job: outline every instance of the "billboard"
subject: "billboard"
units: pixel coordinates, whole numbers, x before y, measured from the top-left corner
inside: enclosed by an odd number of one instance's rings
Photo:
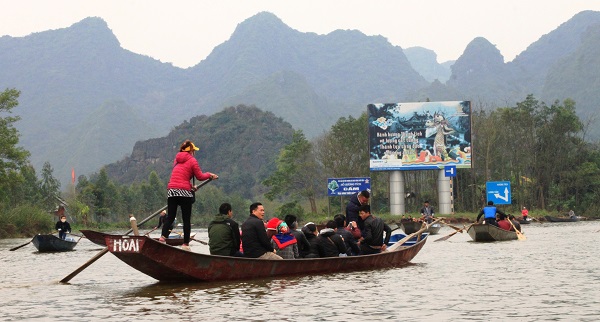
[[[368,104],[368,108],[370,167],[370,171],[411,170],[434,170],[443,169],[447,166],[456,166],[456,168],[471,168],[472,163],[471,148],[471,106],[469,101],[446,101],[444,102],[388,103]]]

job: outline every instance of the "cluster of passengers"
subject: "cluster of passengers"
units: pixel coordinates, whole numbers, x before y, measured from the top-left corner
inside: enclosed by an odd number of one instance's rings
[[[478,215],[476,220],[478,223],[483,215],[483,223],[496,226],[504,230],[510,231],[514,231],[516,230],[521,231],[521,226],[519,222],[513,215],[509,214],[508,215],[501,211],[494,205],[493,201],[488,201],[488,205],[483,208]]]
[[[348,256],[375,254],[385,250],[390,238],[392,230],[384,221],[371,215],[369,204],[360,205],[358,209],[358,215],[360,219],[360,225],[354,221],[348,223],[345,216],[341,214],[336,215],[332,220],[328,221],[325,227],[319,230],[316,224],[309,222],[299,228],[296,215],[286,215],[284,219],[274,218],[265,223],[264,219],[265,211],[264,206],[257,202],[250,206],[250,215],[241,226],[241,232],[238,224],[232,219],[233,215],[232,206],[228,203],[222,204],[219,209],[219,213],[208,227],[210,253],[214,255],[233,256],[266,259],[291,259]]]

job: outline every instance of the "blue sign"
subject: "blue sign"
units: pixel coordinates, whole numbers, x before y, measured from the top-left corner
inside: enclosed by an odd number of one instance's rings
[[[445,165],[444,170],[445,177],[455,177],[456,175],[456,166],[446,166]]]
[[[492,201],[495,205],[507,204],[511,204],[511,189],[509,181],[499,181],[495,182],[486,182],[486,189],[487,201]]]
[[[328,196],[343,196],[352,195],[364,190],[370,190],[370,177],[363,177],[361,178],[328,178],[328,182],[327,186],[328,190]]]

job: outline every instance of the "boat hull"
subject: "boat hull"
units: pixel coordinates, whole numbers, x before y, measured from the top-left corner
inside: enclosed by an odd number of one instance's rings
[[[108,234],[91,230],[80,230],[80,231],[87,239],[96,244],[102,246],[106,246],[105,241],[105,236],[110,235]],[[166,239],[166,243],[173,246],[181,246],[183,243],[183,238],[178,237],[176,238],[170,238]],[[153,239],[158,240],[158,237]],[[194,236],[195,235],[190,236],[193,238]]]
[[[406,235],[411,234],[418,231],[420,229],[421,229],[423,223],[419,221],[402,221],[401,224],[401,228],[404,232]]]
[[[474,242],[486,242],[499,241],[514,240],[518,239],[516,232],[512,231],[507,231],[499,228],[493,225],[481,224],[474,224],[469,227],[467,232]]]
[[[408,246],[402,246],[398,250],[371,255],[306,259],[282,260],[268,260],[248,258],[211,255],[192,252],[169,246],[143,236],[121,236],[109,235],[104,238],[108,248],[115,256],[135,269],[160,281],[177,282],[189,281],[194,282],[239,280],[270,277],[356,271],[400,267],[408,265],[412,259],[416,256],[426,242],[426,233],[421,240]]]
[[[580,218],[576,217],[572,217],[566,218],[559,217],[545,216],[546,220],[549,222],[578,222]]]
[[[57,252],[72,251],[77,244],[77,241],[64,240],[59,238],[54,235],[40,235],[33,236],[32,242],[33,244],[39,252]]]

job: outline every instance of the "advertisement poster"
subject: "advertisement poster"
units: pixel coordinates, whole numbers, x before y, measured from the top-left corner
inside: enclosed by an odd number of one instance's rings
[[[443,102],[393,103],[368,104],[370,171],[411,170],[431,170],[442,169],[446,166],[456,166],[456,168],[471,168],[472,163],[471,138],[471,107],[469,101],[447,101]]]

